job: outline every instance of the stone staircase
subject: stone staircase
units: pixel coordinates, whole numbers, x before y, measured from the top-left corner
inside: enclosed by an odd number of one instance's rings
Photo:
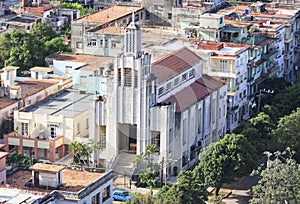
[[[121,151],[117,157],[113,165],[112,164],[112,168],[115,174],[122,175],[126,174],[127,175],[131,174],[134,165],[134,161],[136,154],[132,153],[128,153],[128,152]]]

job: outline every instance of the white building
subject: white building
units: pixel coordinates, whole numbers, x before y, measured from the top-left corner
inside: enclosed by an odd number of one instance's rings
[[[151,64],[151,55],[141,52],[141,32],[138,26],[133,22],[125,29],[125,43],[124,54],[116,58],[113,73],[108,79],[108,86],[107,95],[96,97],[91,104],[91,120],[90,137],[101,143],[102,149],[100,158],[110,163],[124,151],[130,151],[136,154],[145,152],[147,144],[156,144],[160,149],[159,159],[175,161],[168,168],[167,173],[172,173],[172,169],[175,165],[179,170],[188,168],[196,162],[197,156],[202,147],[219,140],[226,133],[227,93],[227,85],[223,82],[207,75],[202,75],[202,59],[185,47],[170,54]]]

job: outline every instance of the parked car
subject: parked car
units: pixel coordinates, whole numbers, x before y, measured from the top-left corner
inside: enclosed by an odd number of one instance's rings
[[[128,201],[126,200],[131,201],[133,197],[133,196],[128,193],[127,191],[119,190],[115,190],[114,192],[113,190],[112,197],[113,195],[113,200],[118,201]]]

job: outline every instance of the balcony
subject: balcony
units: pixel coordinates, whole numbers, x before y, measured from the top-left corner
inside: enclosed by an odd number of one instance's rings
[[[278,50],[274,49],[272,50],[270,50],[262,55],[262,59],[270,61],[272,61],[276,58],[278,54]]]
[[[300,44],[296,44],[295,48],[294,49],[295,52],[300,52]],[[299,32],[300,32],[300,31],[299,30]]]
[[[300,36],[300,31],[295,31],[295,36]]]
[[[39,137],[31,138],[32,137],[19,136],[14,132],[4,135],[4,141],[7,147],[10,145],[16,147],[17,152],[24,154],[24,149],[30,149],[30,151],[34,152],[34,157],[38,159],[43,158],[45,158],[45,155],[39,155],[38,151],[45,151],[45,150],[50,153],[49,154],[46,159],[53,163],[55,160],[55,154],[57,147],[59,150],[59,158],[62,158],[64,155],[64,136],[59,136],[53,139],[48,139],[50,138],[44,139],[45,138],[41,139]]]

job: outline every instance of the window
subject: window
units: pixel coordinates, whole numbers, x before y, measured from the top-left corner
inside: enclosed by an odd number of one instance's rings
[[[27,136],[28,130],[28,123],[21,123],[21,135],[25,136],[26,134]]]
[[[124,68],[124,86],[131,87],[132,85],[132,69],[130,68]]]
[[[77,125],[77,134],[79,134],[81,130],[81,124],[79,122]]]
[[[122,72],[120,68],[118,70],[118,86],[121,86],[122,74]]]
[[[52,139],[53,137],[53,139],[57,137],[57,131],[58,125],[52,124],[50,124],[50,135]]]
[[[220,71],[225,72],[227,69],[227,61],[225,60],[220,60]]]
[[[111,48],[116,48],[116,43],[112,42],[111,44]]]
[[[202,116],[202,112],[201,108],[199,109],[198,110],[198,118],[197,116],[198,120],[198,128],[197,133],[200,134],[202,130],[202,119],[201,121]]]
[[[94,70],[94,76],[97,77],[98,75],[98,70]]]
[[[65,73],[68,74],[72,74],[72,66],[65,66]]]
[[[104,47],[107,48],[108,46],[108,40],[109,39],[105,38],[105,43]]]
[[[179,77],[175,79],[174,82],[174,86],[177,86],[179,83]]]
[[[97,46],[97,42],[96,39],[91,39],[90,41],[89,39],[87,46],[90,47],[96,47]]]
[[[98,193],[92,197],[92,204],[96,204],[100,203],[100,198],[99,200],[100,196],[100,193]],[[103,197],[103,199],[104,199],[104,198]]]
[[[173,141],[173,137],[172,133],[173,135],[172,130],[170,127],[169,132],[169,143],[168,147],[169,149],[169,153],[173,152],[172,151],[172,149],[171,145]]]
[[[134,87],[137,88],[138,86],[138,72],[136,71],[134,71]]]
[[[87,78],[86,76],[80,76],[80,84],[86,84]]]
[[[217,100],[213,99],[212,104],[212,112],[211,110],[212,114],[212,123],[215,123],[216,117],[216,101]]]
[[[103,47],[103,39],[101,39],[100,42],[100,47]]]
[[[187,126],[186,128],[187,124],[187,120],[185,118],[183,121],[183,126],[182,141],[183,145],[185,145],[187,140],[186,136],[187,138],[186,130],[187,132]]]
[[[102,202],[104,202],[108,199],[110,198],[110,186],[108,186],[102,190]]]
[[[9,76],[10,72],[8,70],[6,73],[6,80],[9,80]]]
[[[171,89],[171,82],[169,82],[166,87],[166,89],[167,91]]]
[[[89,119],[87,117],[86,122],[86,129],[89,129]]]
[[[163,87],[160,87],[158,91],[158,95],[162,95],[164,90]]]
[[[106,126],[100,126],[100,136],[99,134],[100,140],[100,148],[106,148]]]
[[[76,42],[76,48],[81,49],[82,49],[82,42]]]
[[[189,78],[193,78],[195,74],[195,70],[193,69],[189,71]]]
[[[187,78],[187,73],[184,73],[182,76],[182,81],[185,81]]]

